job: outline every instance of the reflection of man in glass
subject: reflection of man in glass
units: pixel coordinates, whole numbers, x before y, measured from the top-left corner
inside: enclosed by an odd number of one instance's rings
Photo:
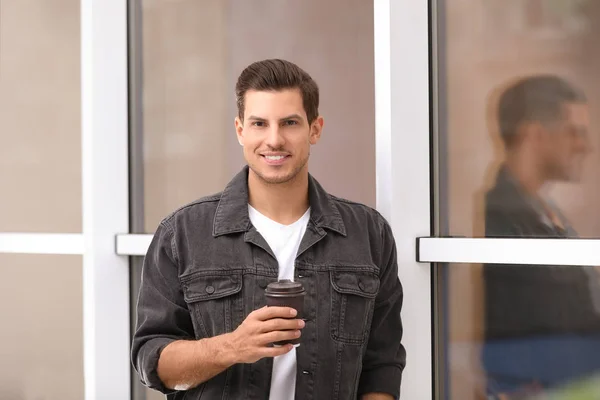
[[[483,360],[490,385],[498,392],[513,392],[527,386],[535,385],[547,388],[557,387],[600,371],[600,318],[592,301],[594,286],[597,282],[593,268],[519,265],[487,265],[484,270],[486,307],[485,318],[486,327]],[[580,179],[583,162],[590,149],[588,134],[589,118],[587,101],[583,93],[563,79],[553,76],[536,76],[520,80],[506,89],[499,100],[498,111],[499,127],[506,151],[506,158],[497,176],[495,186],[486,194],[486,236],[549,237],[559,238],[576,237],[576,233],[559,209],[543,195],[545,186],[552,181],[575,182]]]

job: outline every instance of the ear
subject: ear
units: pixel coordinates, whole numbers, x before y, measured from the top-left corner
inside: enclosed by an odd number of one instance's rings
[[[544,143],[547,139],[548,130],[541,122],[537,121],[532,121],[534,122],[525,123],[523,127],[522,140],[526,141],[530,141],[533,143]]]
[[[311,125],[310,130],[310,136],[309,141],[311,145],[313,145],[317,144],[320,139],[322,131],[324,124],[324,120],[322,116],[318,116],[315,120]]]
[[[243,126],[243,121],[238,117],[236,117],[234,122],[237,138],[240,145],[242,146],[244,145]]]

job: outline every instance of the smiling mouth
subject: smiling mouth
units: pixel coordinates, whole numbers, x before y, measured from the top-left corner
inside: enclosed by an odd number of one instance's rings
[[[268,155],[264,155],[265,158],[270,161],[278,161],[282,160],[288,156],[282,155],[278,155],[274,156]]]
[[[283,154],[261,154],[266,164],[273,166],[280,166],[284,164],[290,156],[291,155]]]

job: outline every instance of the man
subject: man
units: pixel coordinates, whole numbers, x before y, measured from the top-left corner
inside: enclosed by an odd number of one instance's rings
[[[397,273],[396,249],[391,229],[381,215],[369,207],[330,196],[308,172],[309,147],[319,142],[324,122],[318,113],[319,93],[317,85],[307,73],[294,64],[283,60],[266,60],[249,65],[241,74],[236,85],[238,113],[235,123],[237,137],[248,165],[230,182],[222,193],[198,200],[176,211],[162,221],[155,234],[145,259],[138,303],[138,320],[132,348],[133,363],[145,384],[166,394],[169,399],[358,399],[369,400],[398,399],[401,374],[405,364],[405,351],[400,342],[402,331],[400,313],[403,296]],[[295,310],[284,307],[265,307],[264,288],[278,279],[289,279],[301,282],[307,291],[303,319],[297,319]],[[301,345],[276,347],[271,343],[301,337]]]
[[[598,275],[592,267],[579,267],[517,265],[489,265],[484,268],[485,292],[486,297],[484,363],[493,392],[520,393],[558,387],[600,371],[600,309],[595,308],[594,299],[598,294]],[[551,182],[576,182],[580,179],[584,160],[590,151],[588,103],[582,92],[563,79],[555,76],[543,75],[521,79],[507,88],[499,99],[498,114],[500,131],[506,150],[506,159],[497,176],[496,184],[486,195],[486,237],[523,237],[574,238],[578,235],[554,203],[543,194]]]

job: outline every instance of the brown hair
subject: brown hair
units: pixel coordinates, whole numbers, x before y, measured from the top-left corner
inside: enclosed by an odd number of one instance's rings
[[[301,93],[304,109],[307,115],[308,122],[311,123],[318,117],[319,95],[319,90],[317,85],[310,75],[295,64],[286,60],[276,59],[270,59],[256,62],[250,65],[243,70],[239,77],[235,88],[239,119],[243,120],[245,105],[245,95],[248,90],[263,91],[278,91],[286,89],[299,89]]]
[[[537,121],[545,124],[560,121],[563,117],[563,105],[570,103],[587,103],[586,96],[582,91],[563,78],[552,75],[538,75],[524,78],[513,84],[501,94],[498,106],[498,119],[501,136],[506,146],[510,147],[514,144],[517,130],[521,123]]]

